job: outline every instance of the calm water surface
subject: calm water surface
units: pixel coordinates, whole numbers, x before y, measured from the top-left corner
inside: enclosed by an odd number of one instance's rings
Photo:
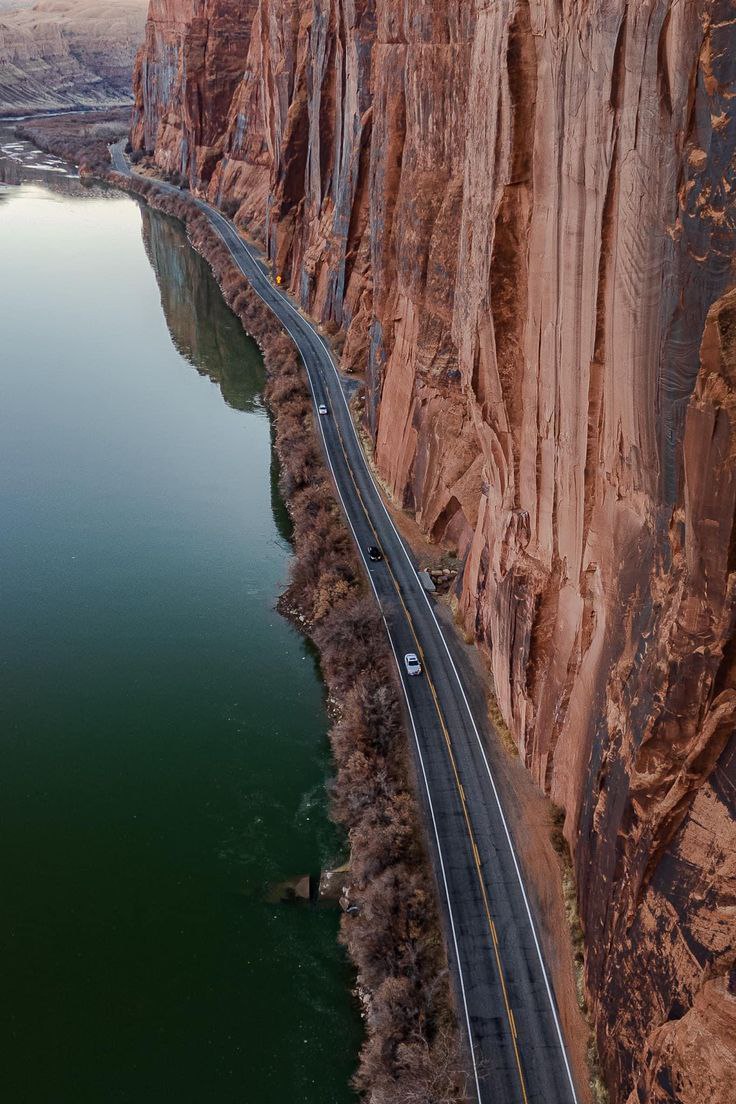
[[[261,399],[263,372],[260,356],[225,307],[205,265],[189,248],[177,225],[110,191],[88,190],[35,164],[15,172],[12,138],[0,131],[0,179],[21,181],[0,189],[0,693],[2,720],[0,868],[0,1093],[11,1104],[103,1104],[119,1101],[189,1104],[347,1104],[359,1033],[349,971],[336,941],[338,918],[335,911],[266,902],[270,883],[318,869],[341,853],[326,816],[324,785],[329,768],[323,691],[306,644],[273,610],[291,555],[284,511],[275,489],[269,425]]]

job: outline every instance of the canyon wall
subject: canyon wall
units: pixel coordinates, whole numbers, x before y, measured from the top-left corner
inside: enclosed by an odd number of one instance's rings
[[[107,107],[128,102],[131,98],[131,72],[137,51],[143,38],[147,0],[40,0],[32,5],[19,0],[0,3],[0,112],[15,115],[82,107]]]
[[[338,337],[345,369],[363,374],[376,463],[387,488],[432,540],[452,548],[465,561],[456,596],[463,622],[489,656],[501,711],[535,780],[565,812],[565,832],[574,854],[586,948],[586,981],[607,1079],[617,1103],[736,1101],[736,736],[736,268],[736,2],[724,0],[151,0],[146,40],[136,68],[133,144],[153,151],[162,168],[187,174],[194,190],[223,205],[265,248],[298,299]]]

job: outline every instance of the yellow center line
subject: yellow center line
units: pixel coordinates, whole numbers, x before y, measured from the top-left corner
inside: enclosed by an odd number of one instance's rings
[[[528,1104],[528,1100],[513,1014],[511,1007],[494,923],[491,914],[489,900],[485,880],[482,873],[479,853],[467,806],[458,771],[450,736],[432,679],[427,670],[427,677],[434,700],[436,709],[443,732],[459,793],[468,835],[470,840],[488,926],[491,933],[494,951],[505,1008],[509,1024],[524,1104]],[[399,598],[402,603],[416,639],[416,635],[411,617],[399,592]],[[420,649],[426,670],[426,660],[417,640],[417,645]],[[398,594],[398,583],[394,580]]]
[[[396,594],[409,624],[417,650],[421,657],[426,677],[443,733],[463,813],[466,829],[471,846],[488,926],[491,933],[495,959],[511,1036],[524,1104],[528,1104],[528,1099],[519,1048],[515,1021],[510,1004],[495,926],[491,913],[485,881],[482,873],[480,856],[469,816],[464,788],[461,782],[449,732],[434,684],[410,613],[403,598],[398,581],[388,560],[383,560],[391,577]],[[348,472],[363,509],[365,517],[377,544],[381,543],[352,470],[339,428],[336,424],[338,438]]]
[[[424,650],[419,641],[413,619],[408,610],[391,565],[386,559],[385,564],[392,579],[397,598],[402,607],[416,644],[416,648],[423,661],[428,685],[435,703],[435,707],[446,745],[466,825],[483,901],[483,907],[491,934],[495,959],[497,965],[504,1005],[509,1024],[524,1104],[529,1104],[516,1034],[516,1024],[511,1007],[502,966],[497,933],[491,914],[486,886],[481,869],[480,855],[470,822],[465,791],[460,780],[454,751],[445,719],[445,715],[440,706],[434,682],[430,675]],[[377,544],[381,544],[355,477],[346,452],[339,426],[335,423],[342,452],[355,492],[360,500],[364,515]]]

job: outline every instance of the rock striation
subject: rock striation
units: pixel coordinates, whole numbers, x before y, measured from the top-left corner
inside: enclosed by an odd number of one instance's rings
[[[82,107],[110,107],[131,100],[131,72],[136,52],[143,38],[146,11],[145,0],[40,0],[32,6],[22,0],[0,3],[0,112],[14,115]]]
[[[340,338],[343,366],[366,376],[366,418],[381,479],[427,534],[464,560],[455,592],[462,621],[489,656],[499,705],[532,777],[565,811],[565,832],[574,856],[585,937],[586,983],[608,1082],[616,1102],[736,1100],[736,535],[736,4],[731,0],[302,0],[151,0],[145,45],[136,65],[133,143],[153,151],[162,168],[187,173],[194,190],[223,205],[260,241],[300,302]]]

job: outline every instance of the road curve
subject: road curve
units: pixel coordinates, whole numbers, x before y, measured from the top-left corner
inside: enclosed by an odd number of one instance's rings
[[[327,404],[329,416],[314,416],[341,503],[384,618],[404,692],[436,873],[459,1014],[470,1041],[472,1083],[478,1104],[578,1104],[554,997],[517,858],[490,766],[457,669],[431,603],[420,583],[410,554],[394,526],[368,469],[332,355],[319,333],[272,282],[269,271],[219,210],[192,196],[230,252],[241,272],[293,339],[305,365],[314,402]],[[402,657],[412,650],[420,655],[425,673],[418,677],[407,677]],[[132,175],[120,143],[111,147],[114,169],[124,175]],[[366,555],[368,545],[380,545],[385,560],[373,564]],[[160,183],[161,190],[182,197],[178,188]]]

